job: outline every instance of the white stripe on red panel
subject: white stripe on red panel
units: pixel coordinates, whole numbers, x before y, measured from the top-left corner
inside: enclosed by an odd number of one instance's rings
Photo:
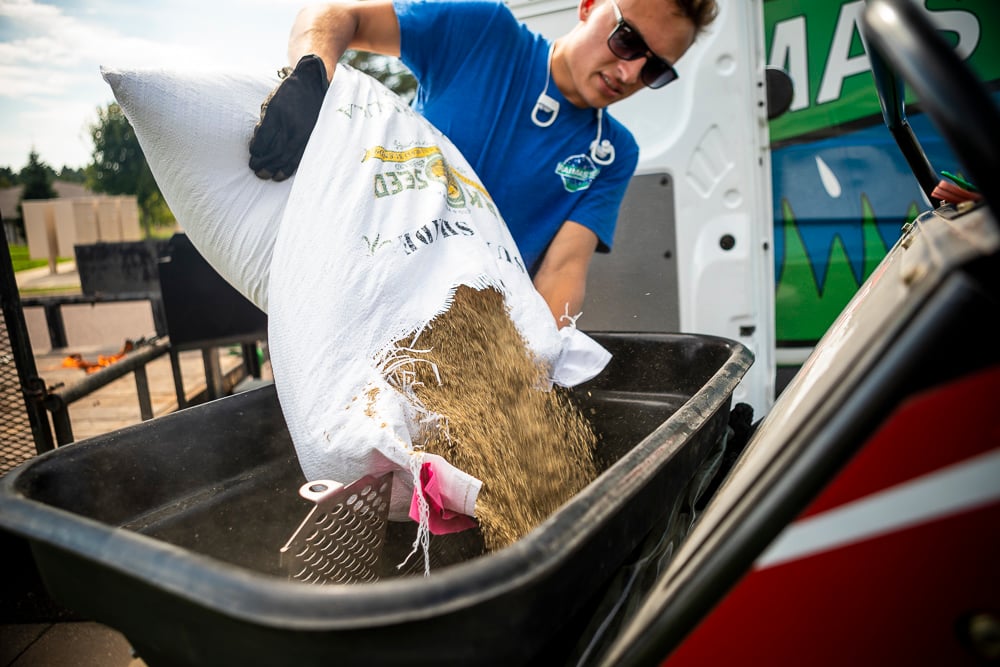
[[[761,569],[774,566],[941,518],[945,516],[987,505],[1000,500],[1000,450],[993,450],[987,453],[914,479],[828,511],[795,522],[785,529],[755,563],[755,568]]]

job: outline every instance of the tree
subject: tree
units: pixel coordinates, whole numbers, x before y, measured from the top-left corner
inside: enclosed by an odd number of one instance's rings
[[[363,51],[347,50],[340,61],[373,77],[395,92],[406,101],[411,101],[416,92],[417,82],[412,74],[399,59]]]
[[[47,164],[41,161],[37,152],[33,149],[29,154],[28,164],[21,171],[19,175],[19,181],[24,187],[21,198],[23,200],[48,199],[58,197],[53,186],[54,172]]]
[[[9,166],[0,167],[0,188],[4,188],[11,187],[18,184],[19,181],[17,173],[12,170]]]
[[[34,149],[30,151],[27,165],[23,167],[18,176],[18,182],[23,185],[21,196],[17,206],[17,216],[19,220],[19,226],[23,232],[24,227],[22,202],[26,200],[32,200],[56,198],[57,194],[53,186],[54,174],[51,168],[39,159],[38,153]]]
[[[81,168],[71,168],[65,165],[64,165],[57,174],[57,178],[61,181],[84,184],[86,180],[85,171]]]
[[[141,223],[147,236],[153,226],[170,225],[174,222],[173,216],[166,205],[151,172],[134,131],[118,104],[110,103],[104,109],[98,108],[98,121],[89,127],[94,145],[93,161],[86,169],[86,184],[95,192],[116,195],[135,195],[138,203]]]

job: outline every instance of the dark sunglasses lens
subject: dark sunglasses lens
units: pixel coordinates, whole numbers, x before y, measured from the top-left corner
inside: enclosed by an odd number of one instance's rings
[[[608,40],[609,47],[616,57],[626,60],[633,60],[644,55],[647,49],[646,45],[642,38],[626,24],[622,21],[612,33]]]
[[[634,60],[646,56],[650,51],[641,36],[622,20],[608,38],[608,46],[615,56],[624,60]],[[660,88],[675,80],[677,76],[676,70],[667,62],[650,54],[641,71],[643,82],[648,88]]]
[[[677,79],[677,74],[675,69],[667,63],[659,59],[649,58],[641,70],[642,81],[648,88],[660,88]]]

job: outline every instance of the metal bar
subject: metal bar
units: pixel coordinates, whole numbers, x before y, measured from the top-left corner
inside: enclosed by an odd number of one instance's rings
[[[1000,205],[1000,188],[996,174],[1000,172],[1000,157],[996,148],[1000,145],[1000,113],[990,93],[966,63],[961,60],[952,47],[922,10],[913,3],[902,0],[868,0],[859,25],[871,61],[886,71],[892,71],[899,80],[913,90],[919,99],[923,110],[935,125],[965,169],[965,174],[975,184],[995,212]]]
[[[53,426],[50,422],[45,404],[48,394],[46,384],[42,378],[32,377],[22,383],[22,387],[37,453],[39,454],[56,449],[56,440],[53,430]],[[32,367],[34,367],[34,361],[32,357]]]
[[[259,332],[254,332],[249,334],[199,339],[196,341],[177,341],[172,339],[172,344],[173,348],[180,351],[195,350],[203,350],[212,347],[227,347],[235,344],[250,343],[257,343],[262,340],[266,340],[266,335]]]
[[[67,445],[71,443],[75,440],[72,430],[71,422],[68,409],[68,405],[57,396],[50,395],[48,404],[52,417],[52,421],[55,432],[56,440],[59,446]]]
[[[230,395],[238,384],[248,377],[247,369],[245,364],[241,364],[222,374],[222,395]]]
[[[140,415],[143,422],[153,418],[153,412],[150,395],[148,379],[145,365],[135,368],[134,374],[140,410]]]
[[[145,365],[170,351],[169,341],[157,340],[149,345],[132,352],[113,364],[85,377],[81,382],[72,385],[61,391],[49,392],[44,399],[45,406],[52,415],[52,420],[56,441],[59,446],[72,443],[74,439],[69,412],[69,405],[129,373],[134,373],[141,416],[144,421],[152,418],[153,414]]]
[[[90,295],[77,293],[73,294],[26,297],[22,300],[23,307],[43,307],[53,304],[65,305],[88,304],[135,301],[152,301],[161,299],[160,293],[151,291],[137,291],[139,292],[102,294]]]
[[[207,389],[207,393],[209,400],[217,399],[223,395],[223,381],[219,356],[218,348],[214,347],[207,347],[202,349],[202,353],[204,366]]]
[[[188,406],[185,389],[184,389],[182,373],[179,361],[179,352],[171,346],[170,353],[171,364],[178,409],[183,409]]]
[[[888,65],[878,50],[869,48],[866,41],[865,46],[868,53],[873,77],[882,111],[884,123],[904,156],[928,202],[932,202],[932,193],[938,182],[939,178],[929,161],[923,149],[909,124],[905,110],[904,83]]]
[[[67,305],[110,303],[138,301],[149,301],[151,305],[156,333],[161,336],[166,334],[166,322],[161,297],[158,292],[141,291],[139,292],[89,295],[79,294],[57,295],[25,298],[20,301],[23,308],[40,307],[44,310],[51,348],[56,349],[68,347],[62,310],[62,306]]]
[[[164,303],[161,295],[157,294],[149,299],[151,307],[155,331],[158,336],[164,336],[168,335],[168,325]]]
[[[258,350],[256,342],[252,343],[243,343],[241,346],[245,367],[249,375],[257,379],[261,378],[261,364],[258,355]]]
[[[49,336],[50,344],[53,349],[60,349],[68,346],[61,306],[59,303],[49,303],[44,306],[45,317]]]
[[[933,192],[940,180],[930,163],[922,147],[908,122],[904,120],[899,126],[889,128],[891,134],[926,197],[928,202],[934,203]]]
[[[159,340],[132,352],[113,364],[85,377],[82,381],[52,394],[58,396],[67,406],[72,403],[117,379],[141,367],[168,352],[170,348],[168,341]]]
[[[11,350],[25,402],[25,406],[31,431],[37,452],[41,453],[54,449],[54,442],[47,415],[42,402],[45,396],[45,384],[37,375],[37,370],[23,313],[23,309],[10,255],[4,225],[0,223],[0,238],[3,244],[0,250],[0,305],[11,346]]]

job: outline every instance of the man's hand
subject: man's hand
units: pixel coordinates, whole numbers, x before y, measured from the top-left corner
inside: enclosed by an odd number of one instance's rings
[[[282,81],[262,105],[260,119],[255,128],[249,146],[250,156],[249,167],[259,178],[283,181],[296,171],[311,133],[316,123],[329,83],[325,66],[322,60],[314,55],[306,55],[299,60],[295,67]]]

